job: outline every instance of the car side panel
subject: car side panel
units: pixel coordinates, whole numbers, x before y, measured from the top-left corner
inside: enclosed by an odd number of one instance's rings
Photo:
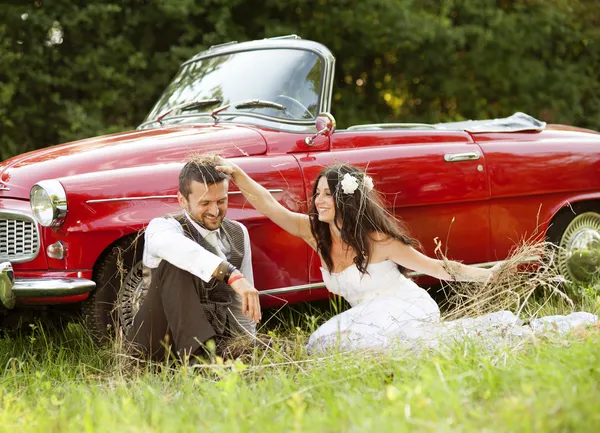
[[[527,240],[542,239],[554,214],[562,207],[580,200],[587,200],[600,197],[600,135],[574,131],[547,130],[540,133],[480,134],[473,135],[484,151],[490,172],[490,185],[492,199],[490,209],[490,219],[492,238],[492,258],[504,258],[513,246]]]
[[[400,131],[383,133],[349,132],[335,132],[332,137],[332,151],[328,153],[311,153],[298,158],[307,183],[307,194],[311,194],[311,189],[319,171],[327,165],[344,162],[366,168],[368,174],[373,177],[375,188],[382,193],[388,210],[407,223],[410,234],[420,240],[426,253],[433,256],[436,245],[435,238],[442,242],[442,250],[451,258],[471,263],[486,262],[489,258],[489,213],[488,209],[489,189],[484,159],[478,146],[471,141],[469,136],[463,133],[417,134]],[[449,163],[444,160],[444,154],[475,152],[482,156],[478,160]],[[319,279],[318,259],[309,260],[311,281]]]
[[[62,179],[73,210],[64,225],[57,230],[46,229],[46,244],[61,240],[66,243],[69,249],[67,260],[61,261],[54,260],[55,268],[69,270],[73,266],[90,269],[104,250],[118,238],[142,230],[152,218],[179,211],[176,195],[177,187],[176,178],[170,172],[156,170],[153,175],[130,172],[131,178],[120,176],[107,176],[88,185],[90,179],[85,177]],[[230,197],[227,217],[241,222],[248,228],[251,242],[256,286],[259,290],[307,284],[307,245],[301,240],[290,235],[261,215],[247,202],[232,182],[230,189]],[[306,212],[306,200],[303,182],[298,164],[292,156],[282,155],[270,157],[243,157],[236,160],[254,179],[270,190],[283,205],[296,212]],[[112,201],[109,193],[113,188],[123,194]],[[144,187],[143,182],[155,184],[153,188]],[[123,191],[129,181],[131,191]],[[101,195],[96,189],[103,191]]]

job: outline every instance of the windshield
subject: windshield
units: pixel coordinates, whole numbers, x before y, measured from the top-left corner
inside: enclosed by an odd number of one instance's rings
[[[163,119],[163,121],[172,116],[208,113],[220,106],[232,104],[224,113],[229,114],[234,112],[242,114],[253,113],[264,116],[296,121],[311,120],[316,117],[319,105],[323,66],[323,60],[313,52],[295,49],[270,49],[240,52],[207,58],[189,63],[182,67],[147,117],[145,122],[152,121],[171,110]],[[216,100],[214,104],[201,104],[192,110],[178,111],[177,107],[193,101]]]

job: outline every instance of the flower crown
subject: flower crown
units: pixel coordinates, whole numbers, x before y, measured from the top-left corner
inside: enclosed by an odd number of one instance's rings
[[[359,186],[359,181],[357,177],[349,173],[345,173],[343,177],[341,182],[342,189],[345,194],[353,194]],[[373,181],[371,177],[365,174],[363,177],[363,183],[364,187],[367,192],[372,190],[374,186]]]

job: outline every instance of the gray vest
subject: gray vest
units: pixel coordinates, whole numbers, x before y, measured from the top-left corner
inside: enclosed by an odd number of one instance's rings
[[[242,264],[245,246],[244,243],[244,233],[239,224],[235,223],[228,219],[224,218],[221,227],[221,235],[225,237],[230,247],[230,252],[226,259],[234,266],[239,269]],[[218,255],[214,247],[208,243],[184,214],[178,214],[171,217],[178,221],[182,227],[185,235],[200,245],[205,249],[216,255]],[[208,283],[219,283],[229,287],[228,285],[213,279]]]

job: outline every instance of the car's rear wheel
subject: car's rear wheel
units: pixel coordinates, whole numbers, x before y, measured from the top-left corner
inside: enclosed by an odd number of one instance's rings
[[[127,322],[122,319],[131,316],[132,307],[122,302],[127,302],[132,296],[125,296],[123,289],[129,286],[139,270],[141,274],[141,264],[143,249],[143,240],[140,236],[130,237],[119,239],[104,255],[98,262],[94,270],[94,279],[96,283],[96,289],[84,303],[82,308],[86,324],[95,339],[102,342],[115,335],[116,330],[126,330]]]
[[[550,238],[559,246],[558,257],[558,267],[561,275],[577,286],[594,284],[600,277],[600,213],[588,209],[575,213],[565,211],[555,222],[555,234]]]

